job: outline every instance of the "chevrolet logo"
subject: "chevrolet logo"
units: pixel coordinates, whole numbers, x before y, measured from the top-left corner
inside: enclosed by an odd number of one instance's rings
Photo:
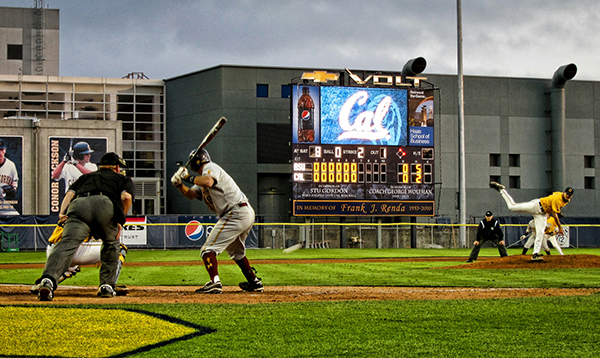
[[[334,81],[338,80],[339,75],[337,74],[328,73],[324,71],[316,71],[312,73],[303,73],[301,79],[313,80],[315,82],[328,82],[329,80]]]

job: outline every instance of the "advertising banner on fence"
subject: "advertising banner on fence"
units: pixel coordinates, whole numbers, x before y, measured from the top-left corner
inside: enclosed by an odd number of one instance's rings
[[[218,219],[216,216],[181,216],[178,223],[185,224],[180,226],[179,232],[179,244],[184,247],[191,246],[196,246],[200,247],[205,243],[208,236],[209,235]]]
[[[132,245],[147,245],[147,232],[148,232],[146,223],[147,223],[146,216],[142,217],[127,217],[126,222],[121,233],[121,241],[125,246]]]

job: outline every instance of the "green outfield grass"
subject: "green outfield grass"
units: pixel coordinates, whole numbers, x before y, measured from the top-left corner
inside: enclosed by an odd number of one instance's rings
[[[249,261],[263,259],[304,259],[307,263],[297,264],[254,264],[265,285],[334,286],[385,286],[480,287],[556,287],[560,288],[579,287],[600,288],[600,269],[555,269],[471,270],[453,269],[435,270],[431,268],[468,264],[462,261],[355,263],[311,263],[311,259],[322,258],[362,258],[429,257],[438,256],[466,258],[470,251],[466,249],[441,250],[437,249],[363,249],[316,249],[306,250],[302,249],[288,254],[278,250],[248,250]],[[203,265],[128,267],[126,263],[118,283],[128,285],[168,285],[201,286],[209,279]],[[154,251],[132,250],[127,254],[127,262],[190,261],[200,261],[199,250]],[[30,284],[41,275],[41,269],[0,270],[0,283],[11,283]],[[16,262],[21,263],[42,263],[46,259],[42,252],[0,253],[0,263]],[[221,264],[219,269],[223,285],[236,285],[245,279],[236,265]],[[97,285],[98,268],[88,267],[67,282],[71,285]],[[600,254],[600,249],[568,249],[566,254]],[[497,257],[497,249],[482,249],[481,256]],[[223,254],[219,256],[220,262],[229,263],[229,258]],[[521,249],[509,249],[509,254],[519,254]]]
[[[316,302],[257,304],[160,304],[75,306],[81,308],[130,308],[162,314],[216,330],[212,333],[156,348],[131,357],[465,357],[599,357],[600,353],[597,336],[600,329],[600,293],[589,296],[517,298],[513,299]],[[487,270],[433,269],[440,266],[467,265],[462,261],[330,264],[310,263],[311,258],[349,258],[447,256],[467,257],[470,250],[408,249],[368,250],[347,249],[327,249],[323,250],[300,250],[286,255],[280,250],[248,250],[250,261],[261,259],[305,259],[308,263],[255,265],[265,285],[313,285],[511,287],[600,287],[600,269],[576,269],[542,270],[537,269]],[[204,267],[191,265],[164,267],[126,267],[119,282],[128,285],[201,285],[208,279]],[[198,250],[172,251],[144,251],[130,250],[127,262],[196,261],[200,260]],[[30,283],[41,274],[41,269],[14,270],[0,270],[0,283]],[[20,252],[16,253],[0,253],[0,263],[18,262],[25,263],[45,262],[44,252]],[[98,268],[85,267],[75,278],[68,281],[70,285],[97,285]],[[220,274],[225,285],[236,285],[244,279],[236,265],[220,265]],[[567,249],[566,254],[600,254],[600,249]],[[480,256],[497,257],[497,249],[483,249]],[[511,255],[519,254],[521,249],[508,249]],[[47,337],[40,326],[39,338]],[[222,262],[228,257],[220,256]]]

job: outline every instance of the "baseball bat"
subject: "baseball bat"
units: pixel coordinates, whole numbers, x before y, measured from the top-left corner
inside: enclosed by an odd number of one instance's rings
[[[224,117],[221,117],[215,124],[212,128],[204,138],[196,150],[196,153],[205,147],[216,135],[225,124],[228,120]],[[184,167],[187,167],[190,163],[192,159],[193,158],[189,158]]]

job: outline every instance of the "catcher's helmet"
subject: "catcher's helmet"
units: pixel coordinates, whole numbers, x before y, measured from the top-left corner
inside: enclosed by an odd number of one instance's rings
[[[196,150],[192,151],[189,156],[190,162],[190,166],[193,171],[197,171],[202,165],[211,161],[210,155],[209,154],[205,149],[201,149],[201,150],[197,152]]]
[[[90,147],[88,143],[84,141],[76,143],[73,147],[73,158],[77,160],[79,160],[83,159],[83,155],[88,154],[90,154],[94,152]]]

